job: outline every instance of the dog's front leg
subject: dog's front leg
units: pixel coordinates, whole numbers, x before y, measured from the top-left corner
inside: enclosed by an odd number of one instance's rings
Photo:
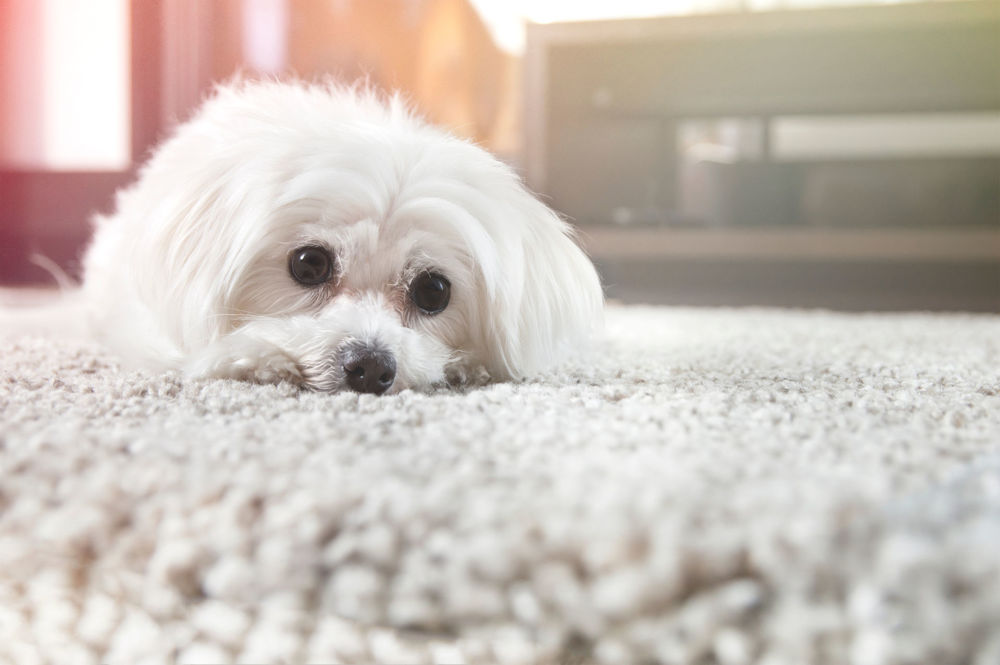
[[[184,367],[184,375],[190,378],[219,378],[266,383],[279,383],[285,381],[296,383],[302,383],[301,369],[295,359],[275,344],[246,330],[238,330],[220,339],[190,356]]]

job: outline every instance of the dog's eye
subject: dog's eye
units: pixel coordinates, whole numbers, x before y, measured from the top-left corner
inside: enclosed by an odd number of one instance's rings
[[[442,275],[431,272],[423,272],[412,281],[409,288],[410,299],[424,314],[433,315],[441,312],[448,306],[450,298],[450,282]]]
[[[331,254],[327,249],[316,246],[306,246],[295,249],[289,256],[288,265],[290,274],[299,283],[308,286],[313,286],[322,284],[330,280],[333,275],[334,260]]]

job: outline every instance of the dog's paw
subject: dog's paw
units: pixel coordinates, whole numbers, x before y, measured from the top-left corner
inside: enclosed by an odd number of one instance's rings
[[[188,363],[184,374],[191,378],[211,378],[228,379],[268,384],[284,382],[302,383],[301,371],[294,359],[276,346],[262,345],[258,342],[251,345],[227,344],[225,348],[211,347]]]
[[[469,366],[459,363],[454,363],[445,367],[444,374],[446,385],[456,388],[461,388],[476,387],[484,385],[490,381],[490,377],[488,372],[483,365]]]

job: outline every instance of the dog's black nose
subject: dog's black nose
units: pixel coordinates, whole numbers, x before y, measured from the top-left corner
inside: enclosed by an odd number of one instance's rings
[[[385,351],[375,349],[348,347],[342,354],[342,364],[345,375],[345,380],[349,388],[359,393],[382,394],[393,385],[396,374],[396,363],[392,354]]]

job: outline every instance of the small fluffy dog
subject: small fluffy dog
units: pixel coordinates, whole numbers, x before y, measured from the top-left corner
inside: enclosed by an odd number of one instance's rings
[[[603,300],[597,273],[562,220],[526,190],[513,171],[483,150],[426,124],[410,113],[398,98],[383,100],[367,89],[255,81],[222,87],[153,154],[135,185],[118,193],[115,213],[97,219],[95,237],[85,256],[82,294],[94,332],[114,351],[142,366],[179,369],[190,376],[235,378],[262,382],[291,381],[316,390],[383,394],[481,375],[500,380],[530,376],[584,344],[600,325]]]

